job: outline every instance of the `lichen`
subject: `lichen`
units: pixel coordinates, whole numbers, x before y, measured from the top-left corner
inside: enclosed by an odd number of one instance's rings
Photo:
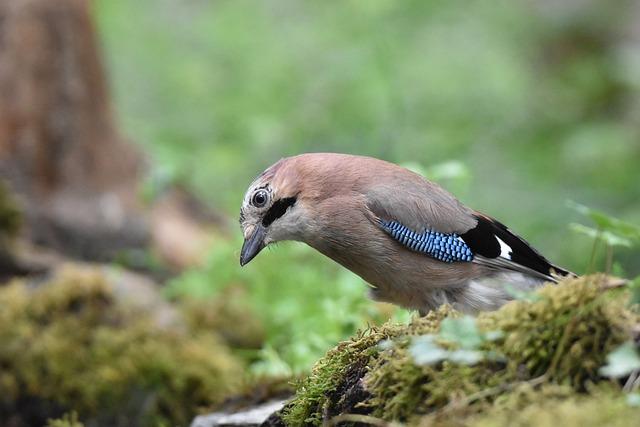
[[[186,425],[199,409],[218,403],[238,388],[243,369],[219,338],[207,331],[161,327],[147,314],[118,303],[104,275],[96,270],[68,268],[45,283],[36,284],[16,280],[0,289],[0,391],[0,419],[22,417],[24,424],[44,424],[46,419],[58,417],[73,408],[83,422],[103,425]]]
[[[619,384],[605,381],[597,374],[609,352],[631,336],[632,328],[640,322],[640,317],[626,306],[627,299],[625,291],[607,290],[602,286],[606,278],[600,274],[576,279],[569,279],[558,285],[549,285],[538,291],[535,298],[513,302],[494,312],[480,314],[475,322],[481,332],[502,331],[502,339],[484,342],[482,350],[501,357],[486,358],[475,364],[467,365],[446,360],[429,365],[416,365],[410,353],[411,335],[438,333],[443,318],[460,315],[449,308],[442,308],[425,319],[416,318],[407,326],[385,326],[371,330],[339,345],[318,362],[311,375],[299,384],[296,398],[283,410],[282,417],[287,425],[320,424],[337,413],[331,410],[346,396],[337,396],[334,391],[348,389],[360,383],[361,392],[350,396],[353,401],[338,406],[348,412],[368,415],[389,421],[454,425],[489,411],[505,399],[528,387],[537,391],[558,384],[568,393],[570,402],[582,402],[582,396],[589,396],[594,384],[610,383],[615,393],[621,394]],[[365,366],[359,378],[344,378],[355,366]],[[564,411],[563,406],[553,410]]]

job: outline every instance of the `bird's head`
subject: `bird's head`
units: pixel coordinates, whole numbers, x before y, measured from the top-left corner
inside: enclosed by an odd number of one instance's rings
[[[266,170],[250,185],[244,197],[240,213],[240,223],[244,238],[244,242],[241,250],[240,261],[241,267],[248,263],[265,247],[271,243],[286,240],[301,240],[306,223],[304,206],[304,202],[300,196],[299,180],[295,168],[289,166],[287,160],[283,159]]]
[[[271,243],[288,240],[302,241],[317,249],[329,242],[335,242],[341,238],[331,234],[331,225],[335,225],[335,218],[341,218],[340,223],[353,223],[354,219],[350,214],[359,211],[356,206],[363,201],[359,193],[372,179],[380,176],[381,161],[375,159],[332,153],[306,153],[280,160],[260,174],[249,187],[244,197],[240,213],[240,223],[244,238],[244,243],[241,251],[240,264],[244,265],[251,261],[262,249]]]

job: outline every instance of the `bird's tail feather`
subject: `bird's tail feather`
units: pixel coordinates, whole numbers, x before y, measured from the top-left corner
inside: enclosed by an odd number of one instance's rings
[[[569,276],[575,276],[575,274],[551,263],[525,240],[498,221],[483,214],[477,213],[476,218],[478,223],[476,227],[461,235],[461,237],[474,253],[474,261],[492,268],[519,272],[548,281],[556,283],[564,277]]]

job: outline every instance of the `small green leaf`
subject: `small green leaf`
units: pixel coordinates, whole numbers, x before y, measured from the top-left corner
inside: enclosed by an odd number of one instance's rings
[[[630,341],[623,344],[607,355],[607,364],[600,369],[600,373],[604,376],[611,378],[620,378],[628,375],[634,371],[640,369],[640,358],[633,342]]]
[[[489,331],[484,334],[484,339],[487,341],[496,341],[504,337],[504,335],[503,331],[497,330],[492,330],[494,331]]]
[[[631,247],[633,246],[633,242],[627,238],[619,236],[609,231],[599,230],[581,224],[575,223],[571,223],[569,226],[572,231],[580,233],[588,236],[595,239],[602,239],[607,244],[611,246],[618,246]]]
[[[640,393],[631,393],[627,395],[626,400],[627,404],[632,407],[640,407]]]
[[[388,339],[384,339],[379,342],[378,341],[377,347],[379,351],[384,351],[392,349],[394,347],[394,343],[392,340]]]
[[[630,242],[635,241],[640,241],[640,227],[623,221],[591,208],[568,200],[567,205],[571,208],[583,215],[589,218],[594,222],[598,229],[605,233],[609,233],[608,236],[614,236],[618,239],[622,239]],[[606,240],[609,237],[602,237]]]
[[[484,353],[481,351],[464,349],[460,349],[450,352],[448,360],[465,365],[473,365],[479,362],[484,359]]]
[[[418,365],[431,365],[446,359],[450,356],[448,351],[440,347],[435,341],[435,336],[431,335],[424,335],[413,338],[412,342],[409,348],[409,351],[414,361]]]
[[[457,344],[464,349],[477,349],[483,342],[483,336],[476,326],[475,319],[470,316],[465,316],[458,318],[447,318],[442,321],[440,332],[440,337],[445,340]]]

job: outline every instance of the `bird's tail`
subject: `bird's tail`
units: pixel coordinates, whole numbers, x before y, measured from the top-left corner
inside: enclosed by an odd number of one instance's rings
[[[552,264],[539,252],[526,241],[497,220],[478,212],[475,216],[478,222],[476,227],[468,231],[460,236],[471,249],[474,255],[474,262],[500,270],[508,270],[518,272],[547,281],[558,282],[565,277],[577,277],[574,273]]]
[[[570,271],[553,264],[550,265],[549,271],[549,275],[555,284],[562,280],[566,278],[574,278],[578,277],[578,275]]]

